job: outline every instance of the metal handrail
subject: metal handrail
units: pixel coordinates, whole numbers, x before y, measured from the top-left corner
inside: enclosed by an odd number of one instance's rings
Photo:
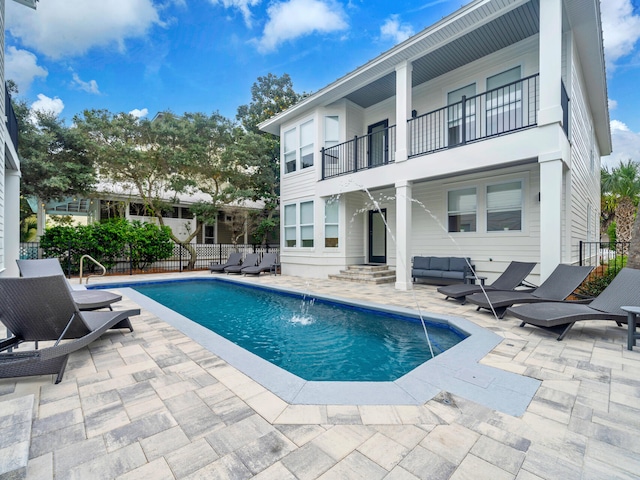
[[[83,262],[85,258],[89,259],[95,264],[101,268],[102,268],[102,274],[91,275],[87,275],[86,279],[86,284],[88,284],[89,278],[93,276],[106,276],[106,268],[100,263],[88,254],[84,254],[80,259],[79,276],[79,283],[82,284],[83,274]]]

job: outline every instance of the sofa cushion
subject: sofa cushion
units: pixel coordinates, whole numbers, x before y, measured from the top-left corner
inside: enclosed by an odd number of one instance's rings
[[[452,271],[458,271],[458,272],[462,271],[463,272],[468,270],[469,266],[466,259],[465,258],[457,257],[451,257],[450,259],[449,270]]]
[[[453,271],[443,271],[442,274],[442,278],[464,280],[465,276],[465,272],[461,271],[455,271],[451,270]]]
[[[413,262],[413,268],[416,269],[421,269],[428,270],[430,267],[430,258],[432,257],[427,257],[415,256]]]
[[[430,263],[430,269],[433,270],[448,271],[449,269],[449,257],[432,257]]]

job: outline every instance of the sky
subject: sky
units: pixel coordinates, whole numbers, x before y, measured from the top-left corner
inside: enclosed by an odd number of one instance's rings
[[[233,120],[239,106],[251,102],[251,86],[261,76],[290,74],[295,91],[312,93],[350,72],[412,35],[431,25],[469,2],[458,0],[398,1],[352,0],[40,0],[35,11],[12,1],[6,1],[5,76],[18,84],[19,94],[34,109],[53,111],[70,124],[75,115],[87,109],[106,109],[114,113],[127,112],[140,117],[153,118],[159,111],[219,113]],[[610,168],[628,159],[640,162],[640,22],[640,0],[601,0],[601,6],[612,136],[614,153],[602,162]]]

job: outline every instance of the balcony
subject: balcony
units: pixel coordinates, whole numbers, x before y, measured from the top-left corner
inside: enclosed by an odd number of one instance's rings
[[[460,101],[408,120],[408,147],[409,157],[416,157],[515,132],[537,126],[539,95],[538,74],[537,74],[470,97],[463,97]],[[395,125],[382,131],[359,137],[338,145],[322,149],[322,178],[326,179],[394,162],[396,148]],[[567,104],[566,91],[562,100],[565,116],[568,111]]]

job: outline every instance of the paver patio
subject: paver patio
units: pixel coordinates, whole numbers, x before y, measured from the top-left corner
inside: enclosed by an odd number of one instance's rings
[[[0,479],[247,479],[500,479],[631,479],[640,477],[640,349],[626,350],[626,329],[607,322],[583,322],[575,326],[563,343],[537,328],[519,328],[519,322],[507,316],[502,322],[469,306],[445,300],[431,286],[417,285],[413,292],[398,292],[391,286],[368,286],[331,281],[265,275],[247,282],[278,285],[315,293],[415,308],[417,298],[422,310],[463,317],[505,338],[481,363],[543,381],[523,416],[515,417],[492,410],[469,399],[442,392],[423,405],[290,405],[147,310],[133,319],[134,333],[108,333],[88,348],[72,355],[62,383],[54,385],[52,376],[0,380]],[[132,300],[124,299],[121,308],[134,307]],[[206,275],[198,272],[178,274],[182,277]]]

